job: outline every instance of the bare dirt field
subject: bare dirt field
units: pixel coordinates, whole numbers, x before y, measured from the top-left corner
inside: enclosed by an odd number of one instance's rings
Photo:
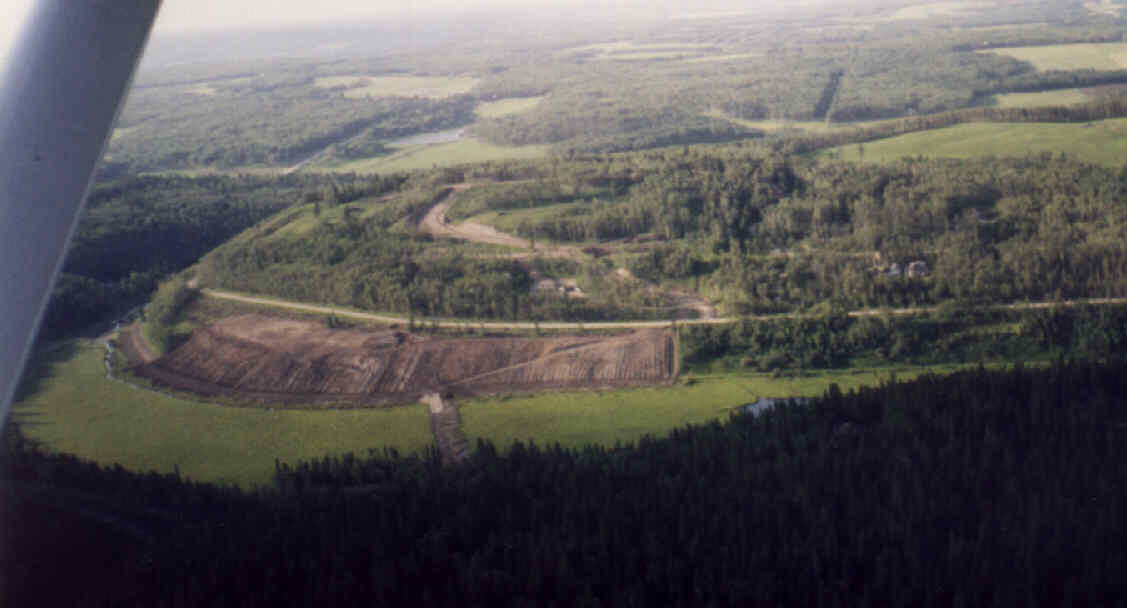
[[[199,394],[281,402],[401,403],[415,401],[427,393],[466,395],[657,384],[670,381],[674,373],[674,345],[669,329],[650,329],[617,336],[580,336],[545,338],[502,337],[496,338],[433,338],[395,330],[329,329],[318,323],[244,314],[196,330],[186,344],[152,362],[139,362],[132,372],[171,388]]]

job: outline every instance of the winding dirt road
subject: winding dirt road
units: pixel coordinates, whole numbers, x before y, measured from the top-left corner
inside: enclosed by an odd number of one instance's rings
[[[535,249],[531,241],[497,230],[493,227],[473,222],[451,223],[446,214],[457,200],[457,195],[475,186],[472,182],[453,185],[447,195],[427,212],[419,223],[419,229],[434,236],[502,246],[529,251],[513,254],[501,254],[514,259],[522,259],[538,255],[582,260],[587,255],[575,247],[547,244]],[[700,319],[712,319],[718,317],[716,307],[705,298],[679,289],[671,289],[663,292],[671,309],[684,313],[695,313]],[[636,280],[626,268],[618,268],[613,276],[625,281]],[[678,314],[678,318],[685,318],[685,314]]]
[[[566,257],[576,259],[582,258],[584,254],[574,247],[564,247],[551,245],[534,248],[531,241],[497,230],[491,226],[472,222],[463,222],[459,224],[450,223],[446,213],[456,201],[458,194],[476,186],[472,183],[463,183],[452,186],[449,193],[439,202],[430,209],[422,219],[419,226],[422,231],[437,237],[456,239],[528,250],[550,257]]]

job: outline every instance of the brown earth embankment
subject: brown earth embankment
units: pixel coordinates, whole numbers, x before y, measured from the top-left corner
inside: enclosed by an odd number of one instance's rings
[[[399,331],[356,329],[329,329],[317,323],[244,314],[196,330],[185,344],[155,361],[134,367],[135,374],[174,389],[205,395],[282,402],[348,402],[370,404],[414,401],[426,393],[487,394],[573,388],[591,388],[655,384],[670,381],[674,373],[672,336],[669,330],[647,330],[619,336],[578,336],[543,338],[432,338]]]

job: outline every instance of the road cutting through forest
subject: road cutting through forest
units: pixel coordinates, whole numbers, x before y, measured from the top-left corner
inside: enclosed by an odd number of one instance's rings
[[[446,214],[456,201],[458,194],[474,187],[474,183],[465,182],[451,186],[447,194],[427,212],[419,223],[419,229],[433,236],[528,250],[528,254],[516,254],[520,258],[537,256],[565,258],[580,261],[587,255],[577,247],[542,244],[538,247],[531,241],[498,230],[491,226],[473,222],[451,223]],[[679,311],[691,311],[704,320],[718,317],[716,307],[704,297],[678,289],[664,290],[671,309]],[[626,268],[618,268],[613,276],[623,281],[636,280]]]

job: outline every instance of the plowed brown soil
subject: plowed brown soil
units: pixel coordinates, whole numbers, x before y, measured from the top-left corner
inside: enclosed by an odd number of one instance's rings
[[[372,403],[413,401],[427,393],[481,394],[534,391],[543,389],[624,386],[662,383],[672,379],[674,354],[671,332],[664,329],[643,330],[615,337],[495,338],[433,338],[394,331],[328,329],[316,323],[252,315],[226,319],[195,331],[187,343],[157,360],[134,368],[137,374],[173,388],[208,395],[224,395],[266,401],[353,402]]]

